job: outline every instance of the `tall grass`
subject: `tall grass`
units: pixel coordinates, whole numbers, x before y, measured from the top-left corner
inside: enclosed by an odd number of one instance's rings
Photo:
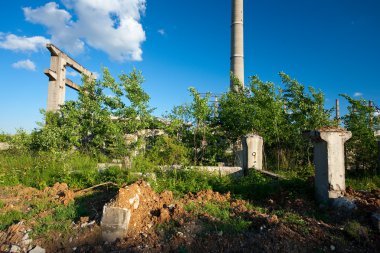
[[[128,182],[130,179],[126,170],[115,168],[111,168],[103,172],[99,172],[97,168],[97,162],[94,158],[74,152],[70,153],[60,153],[58,154],[49,152],[31,153],[12,151],[0,152],[0,185],[5,186],[11,186],[20,184],[40,189],[42,189],[47,186],[51,186],[57,182],[66,183],[72,188],[76,189],[88,187],[98,183],[109,181],[122,184]]]

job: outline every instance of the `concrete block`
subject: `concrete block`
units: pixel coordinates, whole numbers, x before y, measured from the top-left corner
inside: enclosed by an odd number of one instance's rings
[[[4,142],[0,142],[0,151],[10,150],[9,149],[11,148],[10,144]]]
[[[29,251],[28,253],[44,253],[47,251],[39,246],[36,246],[36,247]]]
[[[243,169],[248,170],[246,169],[254,168],[258,170],[262,170],[263,168],[263,139],[261,136],[254,134],[250,134],[243,137],[242,140],[244,153],[243,158]]]
[[[330,200],[342,197],[346,188],[345,181],[345,154],[344,143],[351,138],[352,134],[350,132],[340,128],[326,128],[310,132],[309,137],[314,141],[314,154],[315,176],[315,189],[316,199],[321,202],[326,203]]]
[[[113,242],[119,239],[126,238],[131,215],[131,210],[124,208],[104,206],[103,210],[103,214],[101,222],[102,237],[104,241]]]

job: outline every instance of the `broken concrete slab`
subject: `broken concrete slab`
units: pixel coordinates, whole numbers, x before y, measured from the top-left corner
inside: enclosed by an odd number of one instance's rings
[[[44,253],[47,251],[45,249],[40,247],[41,246],[36,246],[36,247],[29,251],[28,253]]]
[[[113,242],[119,239],[126,237],[131,216],[131,209],[115,207],[105,206],[104,205],[102,218],[101,223],[102,236],[103,240],[109,242]]]

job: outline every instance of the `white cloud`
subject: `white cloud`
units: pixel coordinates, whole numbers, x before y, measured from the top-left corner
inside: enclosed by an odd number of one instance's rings
[[[363,96],[363,93],[359,92],[355,92],[353,96],[355,97],[359,97]]]
[[[66,75],[68,76],[75,77],[79,76],[79,73],[75,71],[67,71]]]
[[[35,52],[39,50],[37,49],[43,48],[47,45],[46,44],[50,42],[49,40],[41,36],[27,37],[22,37],[12,34],[4,35],[4,33],[0,34],[0,48],[6,49],[14,51],[25,51],[23,52],[30,51]]]
[[[27,60],[23,60],[16,62],[12,64],[12,67],[18,69],[23,69],[35,71],[36,70],[36,66],[33,61],[32,61],[28,59]]]
[[[164,29],[159,29],[157,32],[162,35],[165,35],[166,33]]]
[[[106,52],[113,59],[122,62],[128,60],[133,60],[138,61],[142,60],[142,52],[141,45],[146,39],[145,32],[140,22],[141,15],[145,14],[146,4],[146,0],[62,0],[66,9],[61,9],[57,3],[51,2],[39,8],[33,9],[29,7],[23,9],[27,21],[46,26],[51,37],[52,42],[63,48],[73,54],[83,52],[85,43],[94,48]],[[70,9],[75,15],[75,21],[69,11]]]

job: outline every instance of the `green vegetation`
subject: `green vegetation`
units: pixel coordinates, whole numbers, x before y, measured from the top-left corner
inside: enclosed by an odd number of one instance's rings
[[[229,202],[218,202],[210,201],[203,204],[199,204],[192,202],[186,206],[185,205],[185,210],[190,211],[196,215],[200,216],[205,215],[213,218],[208,221],[208,229],[212,231],[218,232],[229,233],[238,233],[246,230],[250,227],[252,222],[245,220],[241,217],[234,215],[231,210]]]
[[[58,182],[67,183],[72,190],[79,190],[107,182],[112,182],[120,186],[137,181],[136,172],[141,172],[157,192],[171,190],[177,199],[187,194],[209,189],[222,193],[230,192],[234,198],[248,200],[251,204],[246,207],[270,215],[276,215],[286,224],[305,234],[310,233],[306,216],[327,221],[331,218],[327,212],[319,210],[300,212],[283,207],[266,208],[262,201],[268,201],[275,197],[286,195],[286,201],[304,200],[313,202],[314,194],[312,180],[314,174],[312,144],[308,139],[302,137],[303,132],[329,126],[337,126],[338,122],[331,117],[332,110],[325,108],[323,92],[308,88],[281,72],[282,85],[278,86],[270,82],[263,82],[257,77],[252,77],[248,85],[228,92],[220,97],[218,106],[210,105],[210,93],[203,95],[194,88],[189,89],[192,102],[175,107],[161,119],[152,115],[153,110],[149,105],[149,95],[142,89],[143,75],[134,69],[130,74],[121,74],[117,82],[105,68],[102,79],[97,81],[84,78],[78,101],[67,101],[58,113],[48,113],[43,111],[44,123],[30,133],[20,130],[14,135],[0,134],[0,142],[10,142],[13,149],[0,152],[0,186],[13,186],[20,185],[43,189]],[[110,188],[105,197],[100,194],[79,197],[67,206],[43,198],[36,201],[29,201],[26,209],[9,209],[5,201],[0,201],[0,231],[22,220],[29,222],[34,221],[33,238],[54,236],[57,231],[63,236],[71,234],[72,222],[83,216],[99,219],[93,205],[105,205],[99,200],[109,201],[117,188]],[[347,144],[347,159],[351,169],[347,176],[347,184],[355,189],[372,190],[380,187],[380,177],[376,174],[377,147],[372,128],[380,123],[379,118],[373,116],[374,110],[368,107],[366,101],[353,99],[343,94],[349,103],[348,114],[342,118],[343,125],[354,134]],[[243,178],[224,177],[205,173],[191,167],[198,165],[233,165],[241,136],[254,132],[264,138],[265,168],[285,176],[287,179],[272,179],[250,169]],[[254,225],[252,221],[234,214],[228,202],[223,203],[212,201],[204,203],[190,203],[185,208],[199,216],[213,217],[207,221],[210,232],[237,233],[248,230]],[[364,240],[370,231],[356,222],[346,223],[345,230],[348,236],[358,241]],[[120,159],[129,164],[128,168],[113,167],[98,171],[98,163],[109,163],[114,159]],[[165,230],[171,230],[178,224],[159,225]],[[155,173],[156,177],[148,177],[148,173]],[[160,136],[155,133],[162,129]]]

